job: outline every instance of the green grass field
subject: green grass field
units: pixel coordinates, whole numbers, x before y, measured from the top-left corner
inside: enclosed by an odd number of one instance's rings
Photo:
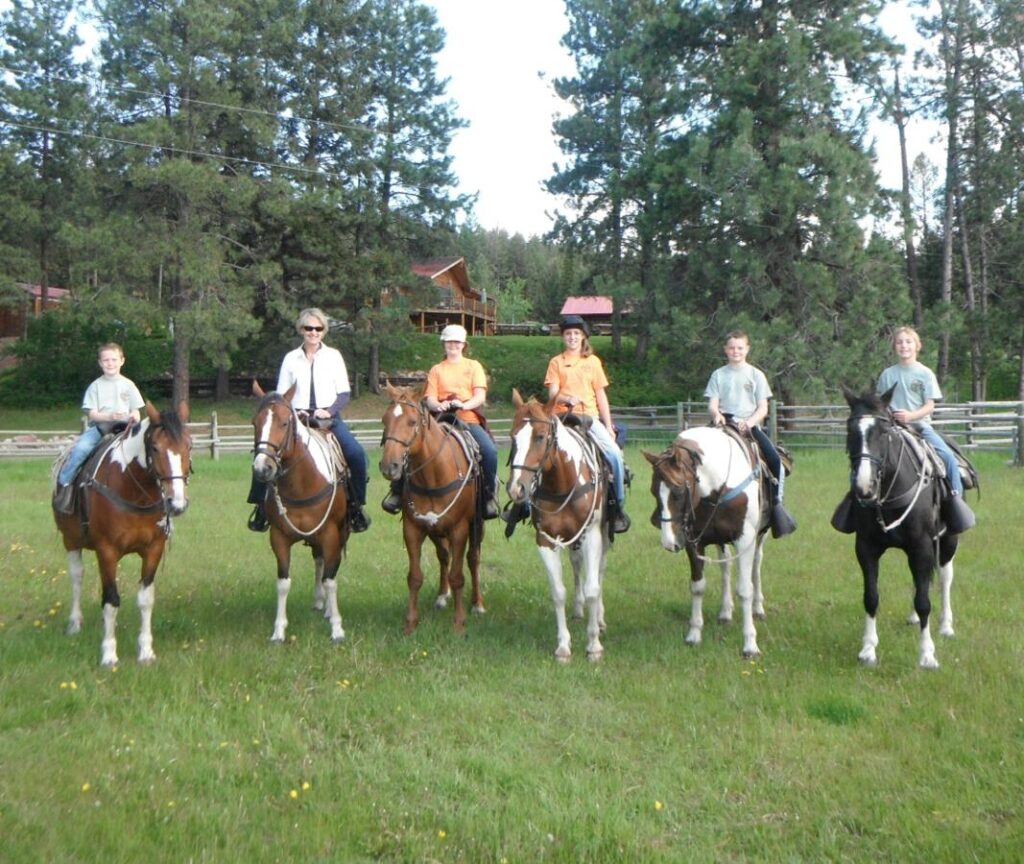
[[[87,553],[83,633],[64,636],[69,600],[65,556],[50,515],[46,461],[0,462],[0,862],[342,862],[1019,861],[1024,859],[1024,650],[1020,537],[1024,477],[995,456],[982,456],[979,525],[963,539],[954,588],[955,640],[936,639],[940,671],[918,670],[916,630],[905,625],[912,588],[904,557],[893,551],[882,560],[879,668],[857,665],[864,614],[852,540],[829,529],[828,518],[845,485],[846,463],[841,452],[799,452],[786,500],[801,526],[795,536],[768,543],[763,571],[768,619],[759,623],[760,661],[742,660],[739,624],[719,625],[717,577],[709,584],[704,645],[691,650],[683,642],[690,604],[684,558],[664,552],[650,523],[649,468],[637,449],[626,453],[638,477],[628,504],[635,528],[615,541],[605,589],[608,628],[602,664],[586,662],[583,625],[573,623],[575,660],[565,667],[554,662],[555,627],[545,572],[527,531],[506,542],[491,525],[484,547],[483,585],[489,613],[470,619],[467,639],[453,636],[450,612],[425,609],[419,631],[404,638],[405,562],[398,521],[378,510],[385,483],[372,478],[372,531],[353,537],[341,570],[339,598],[348,640],[333,648],[326,622],[312,611],[312,565],[304,548],[295,547],[288,645],[270,645],[275,601],[274,564],[267,537],[245,530],[248,458],[196,459],[190,510],[180,521],[156,585],[154,635],[157,664],[135,664],[137,558],[121,566],[120,667],[108,672],[98,664],[102,626],[95,559]]]

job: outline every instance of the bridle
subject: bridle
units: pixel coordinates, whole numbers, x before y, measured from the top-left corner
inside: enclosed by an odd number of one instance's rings
[[[287,453],[293,449],[296,434],[295,429],[298,422],[298,416],[294,408],[283,399],[271,399],[265,406],[266,411],[273,414],[275,406],[279,405],[286,408],[289,412],[290,416],[287,421],[281,421],[285,428],[284,439],[280,445],[266,439],[258,440],[254,447],[254,456],[263,455],[274,464],[280,477],[286,472],[283,463]]]
[[[389,441],[397,444],[404,449],[403,466],[403,473],[408,477],[418,474],[440,457],[440,450],[414,470],[410,466],[410,449],[417,439],[421,437],[427,426],[429,414],[423,402],[418,404],[407,400],[397,400],[392,404],[410,408],[417,412],[417,420],[411,436],[407,441],[388,434],[386,429],[382,432],[381,448]],[[450,439],[449,429],[444,428],[446,444]]]
[[[147,463],[151,475],[160,483],[171,483],[176,480],[182,480],[187,487],[190,477],[194,472],[190,455],[192,446],[191,438],[185,429],[182,436],[185,444],[184,452],[189,454],[189,464],[188,471],[182,474],[162,474],[156,469],[157,463],[155,456],[157,450],[153,440],[158,429],[167,429],[163,424],[150,424],[144,435],[144,447]]]

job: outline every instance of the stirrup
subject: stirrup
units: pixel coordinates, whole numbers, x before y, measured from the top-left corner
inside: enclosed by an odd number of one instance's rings
[[[262,505],[256,504],[247,522],[247,527],[252,531],[261,533],[269,530],[269,523],[266,517],[265,511]]]
[[[402,509],[401,496],[395,492],[390,492],[381,503],[382,509],[386,512],[393,515],[400,513]]]
[[[371,521],[361,505],[351,505],[349,511],[349,520],[352,533],[361,533],[366,531],[370,528]]]
[[[617,534],[626,533],[631,526],[631,522],[624,510],[619,507],[613,515],[611,525],[613,533]]]
[[[484,520],[491,520],[497,518],[501,515],[497,502],[493,497],[489,497],[485,500],[484,507]]]

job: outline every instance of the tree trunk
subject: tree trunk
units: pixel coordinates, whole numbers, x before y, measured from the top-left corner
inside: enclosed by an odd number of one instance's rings
[[[958,192],[956,196],[956,207],[958,216],[961,258],[966,308],[968,313],[967,323],[970,343],[971,387],[972,399],[980,401],[982,397],[984,372],[982,366],[981,349],[977,327],[978,322],[976,296],[970,247],[970,233],[965,216],[962,197]]]
[[[230,395],[229,376],[227,368],[222,365],[217,368],[214,391],[214,400],[219,402],[227,399]]]
[[[923,326],[923,304],[922,293],[918,275],[918,270],[914,237],[914,221],[912,215],[910,177],[907,154],[906,133],[906,116],[903,109],[902,96],[898,68],[895,73],[894,98],[894,115],[899,137],[902,187],[901,192],[901,209],[909,285],[914,308],[914,326],[919,329]]]
[[[380,394],[379,376],[380,370],[380,365],[379,344],[375,341],[370,343],[368,362],[368,389],[375,394]]]

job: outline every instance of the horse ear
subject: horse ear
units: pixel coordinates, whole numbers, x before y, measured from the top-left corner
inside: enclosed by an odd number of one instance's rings
[[[643,455],[649,463],[656,466],[660,458],[660,456],[649,452],[645,450],[642,451]]]
[[[190,411],[188,401],[182,400],[178,406],[178,415],[183,423],[188,423]]]
[[[397,400],[399,398],[400,392],[391,382],[389,378],[385,378],[384,388],[389,397],[393,400]]]
[[[882,403],[885,407],[889,407],[895,390],[897,385],[895,384],[888,389],[885,393],[881,394],[880,399]]]
[[[841,387],[844,397],[850,407],[853,407],[858,398],[857,394],[844,384],[842,384]]]
[[[545,406],[544,410],[547,415],[552,416],[556,413],[555,409],[557,404],[557,397],[558,399],[557,393],[549,399]]]
[[[159,422],[160,416],[159,410],[148,400],[145,401],[146,414],[149,420],[154,424]]]
[[[265,392],[260,385],[257,379],[254,378],[252,382],[252,392],[255,397],[261,399],[265,396]]]
[[[297,388],[297,383],[294,383],[283,395],[283,399],[290,404]]]
[[[512,394],[512,398],[513,406],[517,409],[521,407],[525,403],[521,396],[517,388],[513,388]]]

